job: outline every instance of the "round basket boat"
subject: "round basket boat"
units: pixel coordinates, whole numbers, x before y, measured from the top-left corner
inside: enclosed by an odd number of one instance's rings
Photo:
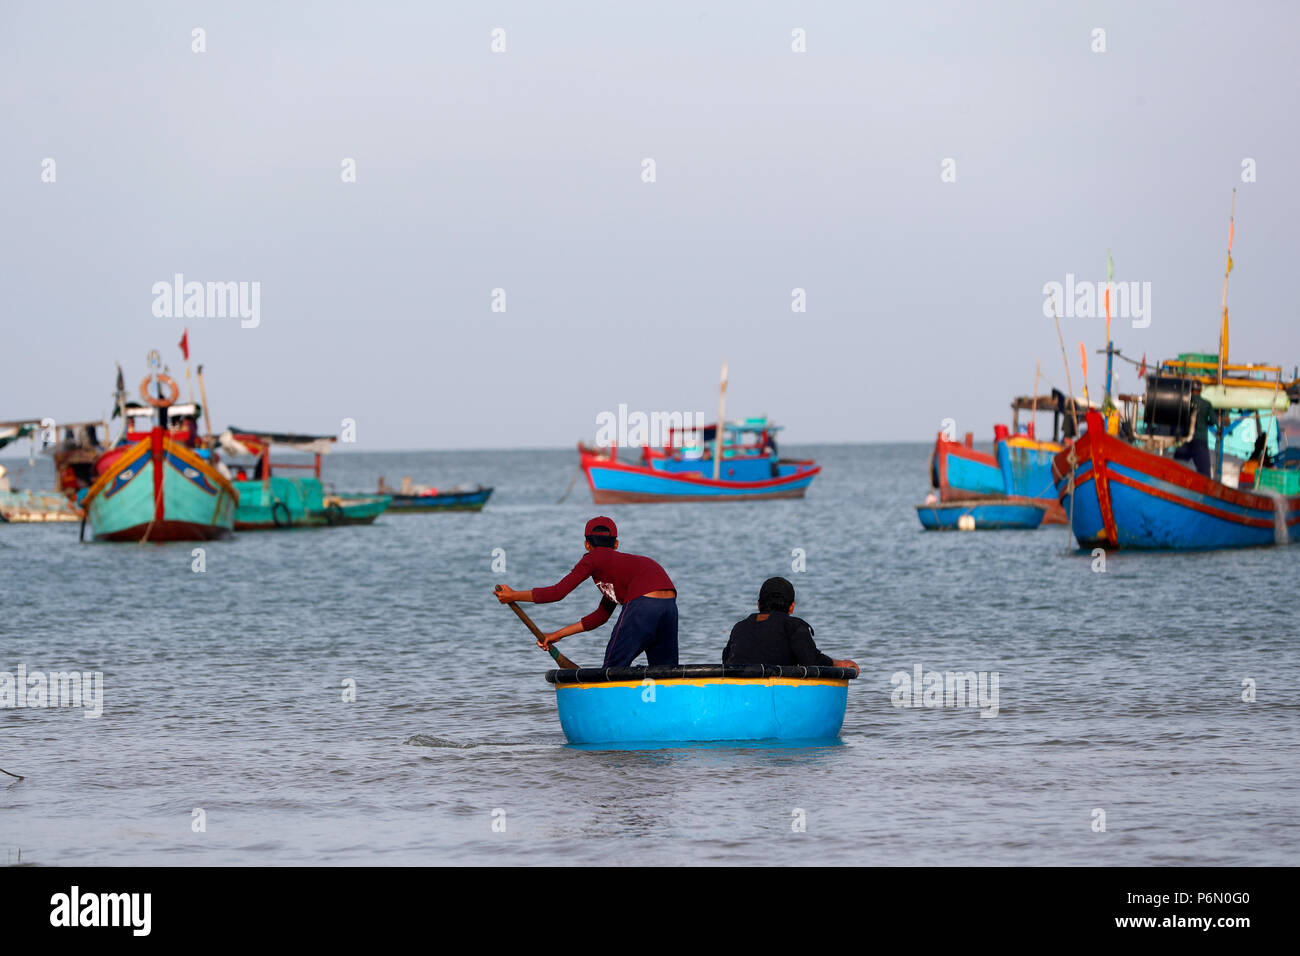
[[[677,666],[563,669],[547,671],[546,680],[554,685],[561,726],[570,744],[641,743],[737,740],[824,740],[838,738],[846,711],[848,681],[857,677],[855,671],[841,667],[689,664]]]

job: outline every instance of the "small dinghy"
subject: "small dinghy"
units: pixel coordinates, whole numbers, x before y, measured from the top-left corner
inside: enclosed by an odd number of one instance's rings
[[[618,744],[742,740],[826,741],[838,738],[846,711],[848,681],[857,677],[855,670],[840,667],[688,664],[673,666],[563,669],[547,671],[546,680],[554,685],[561,726],[570,744]]]
[[[1011,529],[1030,530],[1037,529],[1043,522],[1048,504],[1041,499],[1008,497],[1000,499],[977,499],[927,503],[916,505],[919,520],[926,530],[1007,530]]]

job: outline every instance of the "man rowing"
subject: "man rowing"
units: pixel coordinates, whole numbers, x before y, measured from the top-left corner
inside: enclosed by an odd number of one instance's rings
[[[609,619],[616,605],[623,606],[605,651],[603,668],[628,666],[643,651],[650,666],[672,666],[678,663],[678,617],[675,586],[663,568],[651,558],[620,552],[616,523],[610,518],[599,515],[587,522],[584,530],[586,554],[563,579],[553,586],[520,591],[505,587],[494,593],[499,602],[553,603],[562,599],[590,577],[603,595],[599,607],[579,621],[544,635],[538,646],[548,650],[552,644],[568,636],[600,627]]]

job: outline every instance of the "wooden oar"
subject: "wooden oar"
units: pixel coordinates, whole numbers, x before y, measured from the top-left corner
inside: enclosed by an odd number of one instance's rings
[[[526,626],[539,642],[544,642],[544,634],[518,605],[516,602],[507,602],[509,606]],[[549,644],[546,648],[551,656],[562,669],[578,669],[578,665],[559,652],[555,645]],[[497,585],[495,591],[503,591],[503,585]]]

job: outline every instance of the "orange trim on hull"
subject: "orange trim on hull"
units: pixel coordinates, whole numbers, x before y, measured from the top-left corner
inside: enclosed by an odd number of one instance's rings
[[[138,442],[134,446],[119,457],[116,462],[94,482],[87,491],[82,503],[83,508],[88,509],[91,500],[99,494],[118,477],[121,473],[141,458],[150,449],[150,440],[146,438]]]

